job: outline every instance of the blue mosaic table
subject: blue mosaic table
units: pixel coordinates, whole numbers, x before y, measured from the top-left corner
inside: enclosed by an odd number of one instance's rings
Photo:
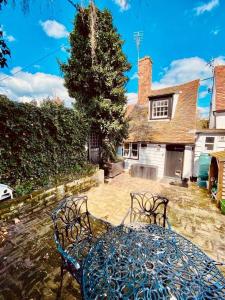
[[[97,241],[90,251],[85,261],[83,269],[83,277],[82,282],[84,299],[88,300],[97,299],[151,299],[157,300],[161,299],[172,300],[178,299],[187,300],[212,300],[225,299],[225,279],[213,261],[197,247],[180,235],[171,230],[154,225],[133,224],[128,227],[120,226],[114,228]]]

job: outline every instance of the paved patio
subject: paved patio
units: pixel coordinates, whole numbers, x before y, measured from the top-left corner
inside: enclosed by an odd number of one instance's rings
[[[108,183],[92,189],[88,192],[89,201],[88,205],[91,213],[98,217],[106,219],[116,225],[120,223],[127,211],[130,205],[130,192],[148,190],[154,192],[159,192],[170,199],[169,208],[169,218],[172,225],[175,230],[185,236],[197,245],[210,256],[219,261],[225,261],[225,216],[221,214],[218,208],[212,203],[205,190],[200,189],[194,186],[187,188],[176,187],[170,185],[142,179],[132,178],[127,174],[122,174]],[[52,222],[49,214],[49,210],[42,210],[42,211],[25,217],[21,217],[19,222],[15,224],[10,223],[6,224],[0,224],[0,231],[5,235],[6,239],[0,246],[0,299],[15,299],[43,299],[50,300],[56,299],[60,281],[60,258],[56,250],[53,240],[53,233]],[[61,299],[81,299],[79,288],[73,278],[68,274],[65,275]]]
[[[169,203],[168,216],[174,230],[183,235],[189,239],[207,253],[208,255],[216,260],[225,262],[225,217],[211,200],[208,195],[206,190],[200,189],[193,184],[188,188],[179,187],[153,181],[131,177],[125,173],[116,177],[109,183],[92,189],[87,193],[89,198],[89,209],[94,215],[104,219],[116,225],[120,223],[130,206],[130,191],[151,191],[155,193],[159,193],[170,199]]]

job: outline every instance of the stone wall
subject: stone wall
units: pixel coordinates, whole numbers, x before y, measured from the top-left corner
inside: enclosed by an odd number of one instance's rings
[[[92,187],[104,182],[104,170],[98,170],[94,175],[69,182],[65,183],[49,189],[36,191],[28,195],[16,198],[11,200],[7,200],[0,202],[0,221],[9,221],[15,218],[19,218],[25,216],[41,211],[48,207],[50,208],[63,198],[67,196],[78,194],[88,190]]]

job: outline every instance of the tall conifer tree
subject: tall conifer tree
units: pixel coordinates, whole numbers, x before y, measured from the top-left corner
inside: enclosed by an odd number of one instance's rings
[[[122,50],[123,42],[115,27],[114,27],[111,13],[106,9],[101,11],[92,3],[87,8],[77,7],[77,14],[74,23],[74,28],[70,35],[70,41],[71,47],[70,52],[70,56],[67,63],[61,65],[65,79],[65,85],[69,91],[69,95],[76,100],[75,108],[85,114],[89,121],[90,127],[96,131],[100,136],[102,143],[102,151],[103,161],[112,160],[115,158],[115,152],[118,145],[122,143],[127,134],[128,124],[125,117],[125,107],[127,99],[125,95],[126,89],[125,87],[128,80],[125,74],[130,68],[128,61]]]

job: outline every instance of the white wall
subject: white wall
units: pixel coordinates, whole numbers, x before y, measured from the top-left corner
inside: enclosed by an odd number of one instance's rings
[[[225,129],[225,112],[217,112],[216,115],[216,129]]]
[[[147,147],[143,148],[142,149],[141,144],[139,144],[139,159],[126,159],[125,162],[125,169],[130,169],[131,165],[137,163],[149,165],[158,167],[158,178],[162,178],[164,175],[165,156],[166,152],[166,145],[148,144],[147,143]]]
[[[191,146],[185,146],[184,155],[183,172],[182,177],[185,178],[190,178],[192,176],[193,162],[193,151]]]
[[[199,157],[201,153],[210,153],[216,151],[221,151],[225,150],[225,138],[222,142],[222,137],[225,137],[225,136],[225,134],[221,134],[211,133],[213,134],[205,133],[199,133],[197,136],[195,147],[194,158],[194,165],[193,176],[197,176],[198,174],[199,161]],[[205,139],[207,136],[210,137],[215,137],[214,148],[212,151],[209,151],[205,149]]]

